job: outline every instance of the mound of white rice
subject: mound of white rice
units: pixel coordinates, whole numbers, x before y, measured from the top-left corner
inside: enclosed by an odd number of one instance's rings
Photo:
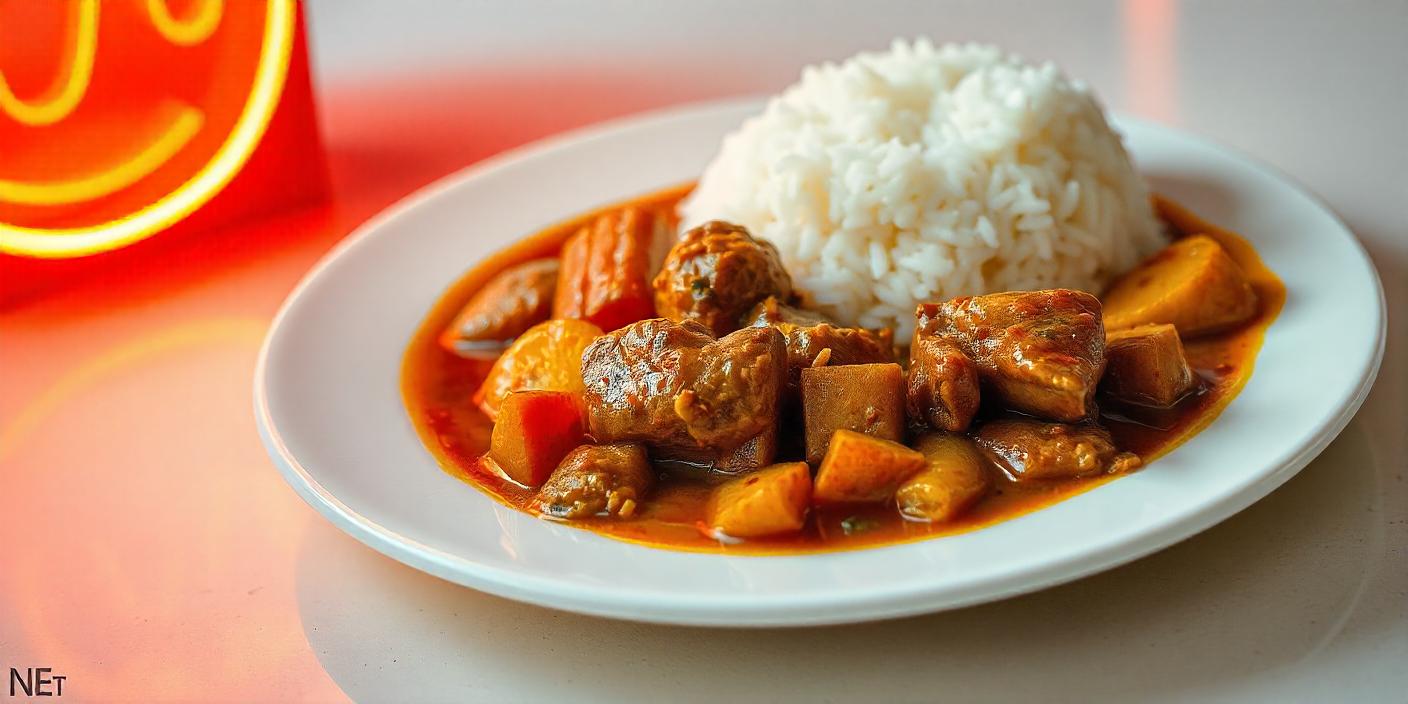
[[[913,44],[896,42],[887,53],[863,53],[843,63],[807,68],[799,81],[728,137],[681,212],[686,227],[711,219],[731,220],[776,244],[806,303],[848,325],[893,327],[900,342],[911,340],[916,303],[997,291],[1068,287],[1099,293],[1108,280],[1164,244],[1145,189],[1121,143],[1086,86],[1066,78],[1050,63],[1035,67],[989,46],[935,46],[921,39]]]

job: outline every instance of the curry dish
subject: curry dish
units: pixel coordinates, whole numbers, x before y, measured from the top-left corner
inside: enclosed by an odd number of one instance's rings
[[[966,531],[1024,514],[1139,469],[1211,423],[1249,378],[1263,335],[1283,304],[1284,288],[1247,242],[1158,197],[1154,202],[1173,243],[1115,281],[1100,297],[1074,290],[1015,291],[924,303],[916,311],[916,335],[907,349],[895,346],[891,331],[844,327],[802,307],[772,245],[727,222],[713,221],[676,236],[676,206],[690,188],[679,187],[610,207],[547,229],[484,261],[450,289],[430,312],[406,352],[402,379],[405,402],[421,438],[446,470],[512,507],[621,539],[677,549],[773,554],[859,548]]]

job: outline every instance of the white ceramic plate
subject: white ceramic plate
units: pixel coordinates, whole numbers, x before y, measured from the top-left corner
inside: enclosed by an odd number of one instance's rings
[[[262,435],[278,468],[298,493],[336,525],[381,552],[433,575],[502,596],[566,610],[651,622],[749,626],[841,623],[900,616],[993,600],[1067,581],[1143,556],[1204,530],[1258,500],[1302,468],[1339,433],[1367,394],[1383,353],[1385,322],[1381,288],[1372,264],[1345,226],[1307,193],[1267,167],[1194,137],[1134,119],[1116,119],[1142,171],[1156,190],[1250,239],[1288,288],[1287,304],[1268,334],[1250,383],[1211,427],[1145,469],[1038,512],[967,534],[869,550],[794,556],[725,556],[661,550],[620,542],[508,509],[441,470],[416,436],[399,397],[401,355],[419,322],[445,288],[477,261],[521,237],[582,211],[697,177],[725,134],[762,105],[750,99],[657,113],[567,135],[488,161],[434,184],[363,226],[317,265],[286,302],[265,343],[255,379],[255,410]]]

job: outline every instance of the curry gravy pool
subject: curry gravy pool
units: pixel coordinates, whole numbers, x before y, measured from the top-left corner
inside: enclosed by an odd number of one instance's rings
[[[989,493],[964,514],[949,522],[927,523],[904,519],[891,502],[814,509],[801,532],[775,537],[753,538],[734,544],[720,542],[706,531],[705,507],[716,482],[662,467],[659,483],[631,519],[600,517],[574,520],[570,523],[618,539],[664,548],[737,554],[773,554],[855,549],[965,532],[1028,513],[1110,481],[1118,476],[1016,482],[998,475]],[[494,276],[510,266],[535,259],[556,256],[565,240],[600,215],[634,205],[670,211],[691,191],[692,183],[637,198],[554,225],[484,260],[450,288],[427,315],[407,349],[402,366],[402,397],[419,436],[444,470],[516,509],[528,511],[536,491],[506,480],[485,462],[494,423],[471,401],[494,362],[463,357],[443,348],[438,338],[469,299]],[[1101,398],[1101,420],[1120,449],[1136,453],[1147,465],[1211,423],[1248,380],[1267,327],[1274,321],[1285,299],[1284,285],[1263,264],[1252,246],[1240,236],[1205,222],[1175,203],[1155,196],[1153,205],[1175,239],[1194,234],[1207,234],[1223,246],[1241,268],[1257,294],[1258,308],[1252,320],[1230,331],[1183,341],[1187,362],[1203,380],[1199,392],[1169,409],[1120,404]],[[796,456],[796,430],[783,425],[781,457]]]

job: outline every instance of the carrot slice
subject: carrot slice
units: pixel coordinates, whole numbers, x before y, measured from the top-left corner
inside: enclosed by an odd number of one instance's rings
[[[586,320],[608,332],[637,321],[655,316],[651,279],[662,260],[669,243],[669,218],[640,208],[631,207],[604,214],[567,240],[561,252],[561,267],[553,305],[553,317]]]
[[[578,398],[569,392],[531,390],[510,393],[500,405],[498,420],[492,430],[490,455],[507,477],[525,486],[536,487],[544,482],[567,454],[580,444],[584,437],[582,413]]]

